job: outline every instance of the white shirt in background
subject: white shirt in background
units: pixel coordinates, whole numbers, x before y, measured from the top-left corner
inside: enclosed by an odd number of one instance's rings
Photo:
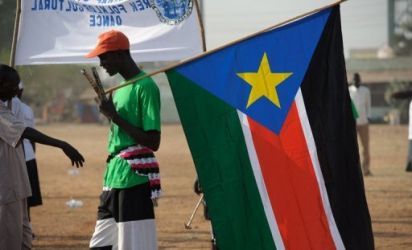
[[[369,123],[367,118],[370,118],[371,112],[371,97],[370,92],[368,88],[364,86],[359,86],[359,88],[357,88],[353,85],[352,84],[349,88],[349,92],[352,100],[355,106],[359,116],[356,120],[356,124],[359,125],[364,125]]]
[[[35,127],[34,120],[34,115],[32,109],[27,105],[21,101],[18,97],[14,97],[12,100],[12,110],[13,114],[15,114],[18,119],[24,122],[24,124],[28,127],[34,128]],[[27,139],[23,139],[23,142],[25,158],[26,162],[35,159],[35,155],[31,142]]]

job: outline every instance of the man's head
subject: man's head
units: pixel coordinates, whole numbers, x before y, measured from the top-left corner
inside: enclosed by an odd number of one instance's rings
[[[17,96],[20,100],[22,97],[24,89],[23,87],[23,83],[21,80],[18,85],[19,90],[18,91]]]
[[[0,64],[0,99],[3,101],[7,101],[11,99],[15,96],[16,96],[19,90],[20,77],[19,76],[16,70],[4,64]]]
[[[125,34],[119,31],[115,30],[110,30],[99,35],[98,43],[92,51],[85,56],[88,58],[90,58],[98,56],[100,60],[100,65],[105,68],[109,75],[113,75],[119,72],[123,62],[124,64],[124,60],[130,58],[130,44],[128,39]]]
[[[359,87],[361,83],[361,79],[359,73],[354,73],[353,80],[355,86],[358,87]]]

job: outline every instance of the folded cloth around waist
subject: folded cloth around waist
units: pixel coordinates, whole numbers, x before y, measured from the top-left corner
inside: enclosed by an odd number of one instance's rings
[[[139,175],[148,177],[151,190],[151,198],[155,199],[159,198],[161,194],[160,173],[159,169],[159,165],[155,156],[153,152],[150,148],[139,145],[133,145],[121,150],[117,154],[115,153],[109,155],[106,161],[107,163],[111,161],[114,157],[118,157],[123,159],[127,161],[129,165],[134,172]]]

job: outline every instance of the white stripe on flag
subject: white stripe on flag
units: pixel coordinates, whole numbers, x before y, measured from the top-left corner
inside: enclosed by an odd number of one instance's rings
[[[305,136],[307,145],[314,169],[319,187],[321,197],[326,216],[328,220],[329,228],[336,247],[338,250],[345,249],[343,242],[332,213],[326,188],[321,170],[314,139],[312,132],[307,115],[306,110],[304,103],[302,94],[300,89],[299,89],[295,99],[296,104],[304,135]]]
[[[283,242],[276,220],[267,191],[265,183],[262,174],[259,162],[257,156],[252,138],[248,121],[246,115],[239,111],[237,111],[242,128],[248,152],[249,157],[252,167],[254,175],[258,188],[263,205],[268,223],[271,231],[272,236],[275,242],[275,245],[278,250],[284,250],[285,248]]]

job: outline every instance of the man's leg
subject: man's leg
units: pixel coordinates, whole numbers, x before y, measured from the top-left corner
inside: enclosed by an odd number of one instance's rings
[[[154,219],[150,219],[146,220],[140,220],[136,221],[122,222],[118,223],[119,250],[158,250],[157,243],[156,227]]]
[[[112,216],[109,207],[111,203],[111,191],[103,191],[100,197],[100,204],[98,208],[98,216],[94,232],[89,245],[90,249],[97,250],[111,250],[117,249],[117,226],[115,220]]]
[[[362,166],[363,174],[365,175],[369,175],[371,174],[370,169],[370,162],[369,143],[369,125],[367,124],[365,125],[358,125],[357,128],[362,146]]]
[[[118,226],[119,250],[157,250],[157,238],[153,204],[151,198],[149,183],[143,183],[145,184],[138,185],[131,188],[118,190],[115,198],[118,208],[119,213],[115,216]]]
[[[406,169],[407,172],[412,172],[412,140],[409,140],[409,147],[407,160]]]
[[[32,244],[33,236],[32,229],[30,221],[28,214],[27,207],[27,199],[24,199],[23,202],[22,206],[23,220],[23,232],[22,249],[30,249],[32,248]]]
[[[28,223],[26,203],[26,199],[22,199],[5,205],[0,206],[0,249],[31,249],[31,229]]]
[[[117,249],[117,229],[115,220],[112,218],[108,218],[110,219],[104,219],[102,220],[98,219],[96,223],[95,230],[92,237],[90,241],[90,249],[97,250],[108,250]]]

